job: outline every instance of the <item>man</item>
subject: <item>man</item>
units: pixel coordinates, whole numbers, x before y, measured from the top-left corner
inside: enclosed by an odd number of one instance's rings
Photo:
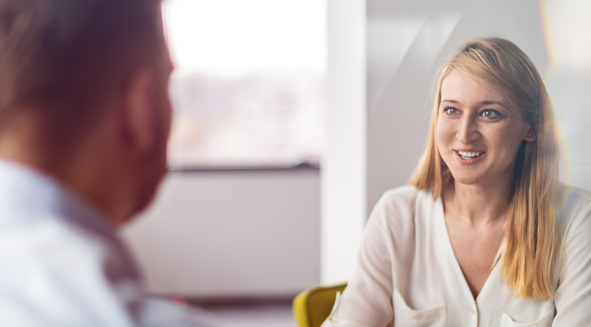
[[[195,320],[174,303],[149,299],[143,296],[138,274],[127,251],[114,232],[115,228],[130,219],[149,204],[166,170],[166,145],[169,132],[171,111],[168,95],[168,80],[172,68],[163,37],[159,1],[153,0],[0,0],[0,326],[177,326],[194,325]]]

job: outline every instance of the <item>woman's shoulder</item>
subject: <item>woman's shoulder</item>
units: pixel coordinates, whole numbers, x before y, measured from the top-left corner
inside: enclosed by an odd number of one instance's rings
[[[427,212],[437,203],[433,199],[432,193],[428,191],[418,189],[410,185],[406,185],[386,191],[382,196],[374,208],[371,216],[378,216],[387,224],[391,226],[408,225],[414,225],[414,220],[417,219],[417,213],[424,212],[426,208]]]
[[[430,191],[420,190],[411,185],[403,186],[391,189],[385,192],[378,203],[380,203],[385,206],[414,206],[417,204],[433,203],[434,202],[432,194]]]
[[[558,209],[559,223],[566,232],[573,224],[578,224],[585,220],[591,220],[591,191],[579,188],[564,184],[561,183],[559,191],[560,204]]]

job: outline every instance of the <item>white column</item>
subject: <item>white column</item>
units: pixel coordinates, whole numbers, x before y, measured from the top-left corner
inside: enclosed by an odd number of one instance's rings
[[[348,280],[356,261],[356,254],[366,218],[367,206],[366,202],[367,192],[366,147],[367,143],[366,66],[366,0],[328,0],[328,93],[327,144],[321,171],[321,283],[334,283]]]

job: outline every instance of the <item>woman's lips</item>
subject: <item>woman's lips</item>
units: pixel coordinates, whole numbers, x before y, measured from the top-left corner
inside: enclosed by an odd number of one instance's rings
[[[473,164],[481,160],[486,154],[486,152],[482,151],[472,151],[454,150],[456,157],[460,163],[468,165]]]

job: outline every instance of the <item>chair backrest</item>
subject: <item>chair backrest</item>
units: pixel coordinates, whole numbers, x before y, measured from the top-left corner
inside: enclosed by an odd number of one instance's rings
[[[320,286],[309,289],[300,293],[294,298],[292,308],[295,319],[298,327],[319,327],[329,315],[333,307],[337,292],[342,292],[346,287],[347,283],[329,286]]]

